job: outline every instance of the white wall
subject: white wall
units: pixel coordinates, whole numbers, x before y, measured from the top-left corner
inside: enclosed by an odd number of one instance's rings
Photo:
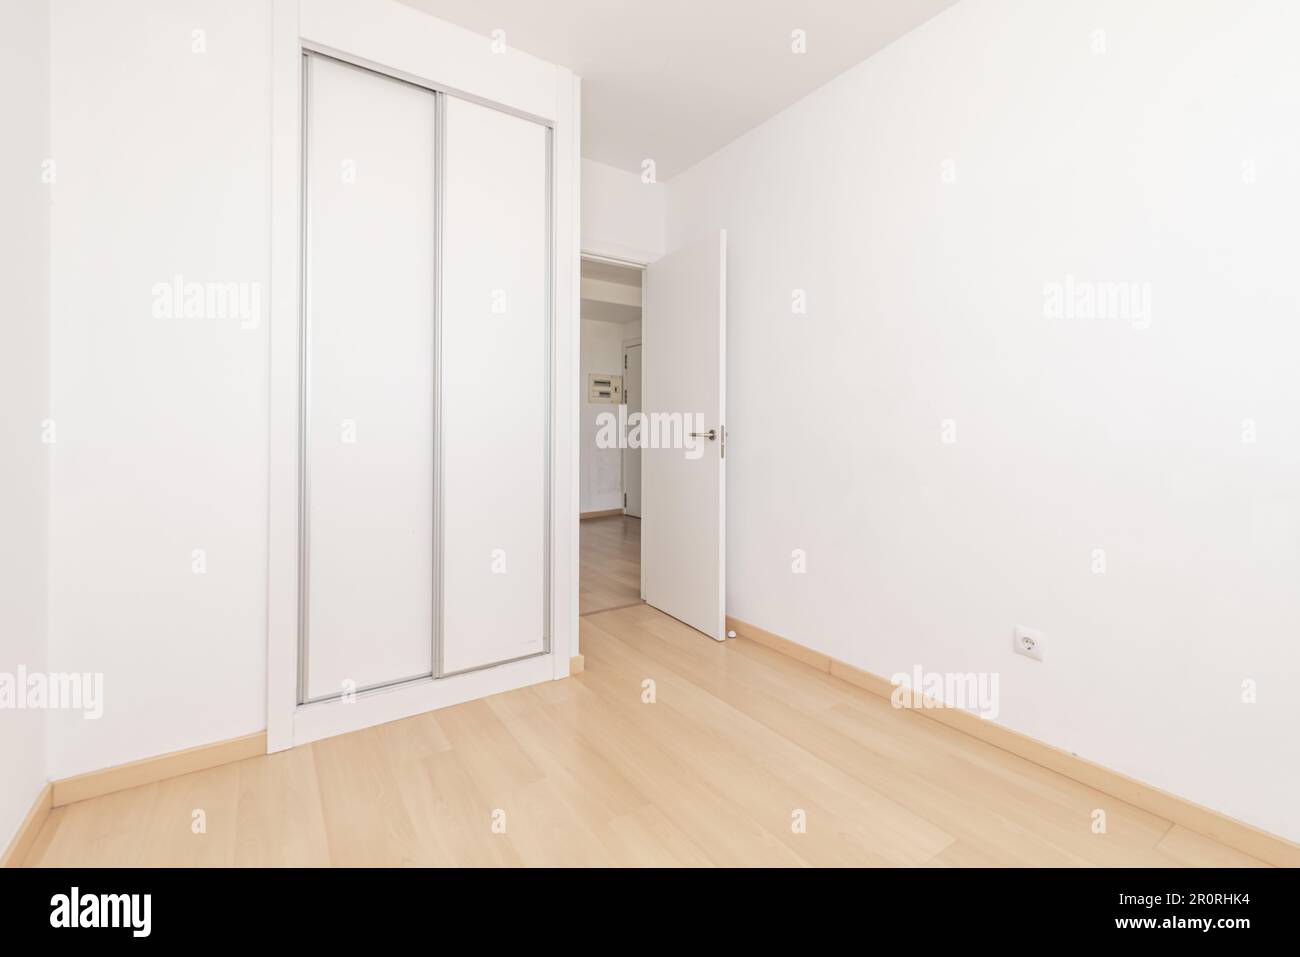
[[[1300,180],[1299,6],[1290,2],[966,0],[668,184],[668,248],[719,225],[729,230],[729,613],[883,676],[912,670],[1001,673],[1000,723],[1292,839],[1300,839],[1300,587],[1300,379],[1294,367],[1300,346]],[[1049,318],[1044,286],[1067,279],[1150,283],[1152,322]],[[1047,661],[1038,665],[1009,651],[1016,624],[1044,631]],[[807,290],[807,315],[792,315],[794,289]],[[806,550],[807,574],[792,574],[792,550]],[[1245,679],[1257,682],[1258,704],[1241,703]],[[1255,420],[1257,442],[1243,443],[1244,419]],[[1096,548],[1105,549],[1105,574],[1092,573]],[[957,442],[944,444],[941,422],[951,419]]]
[[[639,175],[587,159],[582,159],[581,238],[583,252],[640,263],[651,262],[664,254],[665,188],[661,183],[643,183]]]
[[[32,673],[46,668],[46,598],[50,446],[41,440],[49,414],[49,186],[42,181],[43,165],[49,156],[49,19],[47,6],[38,0],[25,0],[0,6],[0,36],[5,37],[5,56],[0,58],[0,124],[6,145],[0,154],[0,289],[4,289],[6,323],[0,357],[0,554],[0,672],[15,676],[20,665]],[[47,779],[45,750],[46,714],[40,710],[0,710],[0,748],[4,771],[0,779],[0,853],[6,847]]]
[[[269,215],[270,5],[262,0],[129,0],[54,0],[52,21],[53,155],[59,164],[53,215],[53,403],[59,438],[52,469],[50,664],[56,670],[104,672],[105,714],[95,722],[67,712],[51,715],[50,774],[56,778],[265,728]],[[254,283],[261,297],[256,320],[155,317],[154,286],[178,275],[187,281]],[[206,574],[195,574],[194,550],[205,552]],[[199,29],[207,52],[195,52]]]
[[[580,481],[581,513],[622,508],[621,452],[618,448],[604,449],[598,447],[596,441],[599,430],[598,420],[601,413],[610,412],[617,417],[618,405],[587,402],[589,374],[622,375],[622,351],[624,341],[639,337],[641,324],[625,324],[583,319],[581,333],[581,389],[582,395]]]

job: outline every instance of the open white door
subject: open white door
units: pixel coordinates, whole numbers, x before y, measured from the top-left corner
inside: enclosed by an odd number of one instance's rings
[[[725,639],[725,289],[726,233],[722,231],[677,250],[646,267],[643,330],[643,424],[642,555],[646,602],[717,640]]]

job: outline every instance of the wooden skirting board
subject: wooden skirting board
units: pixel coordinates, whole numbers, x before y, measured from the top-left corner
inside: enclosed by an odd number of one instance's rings
[[[615,516],[620,516],[624,514],[624,510],[621,508],[603,510],[580,513],[580,520],[587,520]]]
[[[20,867],[37,838],[52,808],[52,784],[46,783],[4,853],[0,860],[0,868],[13,868]]]
[[[579,654],[571,657],[570,664],[570,676],[574,676],[582,673],[585,669],[585,656]]]
[[[52,806],[57,807],[146,784],[153,783],[195,771],[204,770],[266,753],[266,731],[237,738],[216,742],[54,781],[52,785]]]
[[[17,867],[21,865],[52,809],[96,797],[261,755],[266,754],[266,731],[237,738],[216,742],[54,781],[45,785],[0,861],[0,867]]]
[[[1207,836],[1258,859],[1279,866],[1300,867],[1300,845],[1010,729],[965,710],[947,707],[927,697],[924,707],[909,709],[1153,814]],[[888,679],[850,665],[728,615],[727,628],[740,636],[779,652],[888,700],[896,689]]]

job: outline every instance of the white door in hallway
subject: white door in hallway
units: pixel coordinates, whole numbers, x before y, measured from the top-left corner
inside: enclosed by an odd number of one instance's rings
[[[624,510],[626,515],[640,518],[642,513],[641,449],[628,446],[622,451],[622,469],[624,488]],[[642,413],[642,348],[640,343],[626,346],[624,352],[623,390],[629,423],[632,415]]]
[[[717,640],[725,639],[725,395],[726,233],[722,230],[673,252],[647,267],[645,274],[642,383],[643,389],[642,543],[645,598],[648,603]]]

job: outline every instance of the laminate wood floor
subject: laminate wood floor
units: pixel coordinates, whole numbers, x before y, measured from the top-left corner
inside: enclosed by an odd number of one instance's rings
[[[580,619],[584,674],[59,808],[51,813],[27,859],[29,865],[901,865],[905,866],[1260,865],[1235,850],[993,747],[745,639],[716,643],[644,604],[590,615]],[[1093,809],[1106,810],[1106,834],[1092,833]],[[205,812],[206,833],[192,831],[195,810]]]
[[[640,602],[640,576],[641,520],[626,516],[609,516],[580,521],[580,568],[579,615],[628,606]]]

